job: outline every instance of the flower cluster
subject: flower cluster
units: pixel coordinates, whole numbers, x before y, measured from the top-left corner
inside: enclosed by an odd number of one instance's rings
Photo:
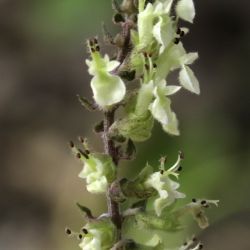
[[[122,30],[114,39],[104,26],[105,40],[116,47],[115,58],[101,54],[97,38],[89,39],[88,46],[91,58],[86,60],[88,71],[92,78],[90,83],[93,94],[94,104],[80,97],[81,104],[90,110],[101,110],[104,114],[104,118],[95,127],[94,131],[100,135],[104,143],[105,153],[98,153],[90,150],[86,140],[80,137],[81,148],[76,147],[74,143],[70,143],[72,152],[80,161],[84,167],[78,176],[85,180],[87,189],[92,194],[105,194],[107,198],[108,212],[98,217],[93,216],[90,209],[77,203],[79,207],[85,215],[86,223],[78,234],[66,228],[67,235],[75,235],[80,241],[79,247],[84,250],[114,250],[137,249],[173,250],[169,245],[169,240],[165,232],[176,232],[183,229],[181,218],[189,213],[203,230],[209,224],[204,210],[213,205],[218,206],[218,200],[194,199],[186,205],[178,205],[179,199],[183,199],[187,196],[180,191],[179,176],[182,169],[183,153],[179,152],[176,162],[168,168],[165,156],[161,158],[159,166],[154,167],[147,164],[134,179],[118,178],[118,162],[124,159],[129,160],[134,157],[136,150],[134,142],[141,142],[150,138],[155,121],[160,123],[164,131],[171,135],[180,135],[177,117],[171,106],[171,97],[183,88],[195,94],[200,94],[199,82],[189,66],[199,57],[197,52],[186,52],[181,41],[182,37],[189,32],[188,28],[180,27],[180,21],[193,22],[195,15],[195,10],[193,0],[180,0],[174,5],[172,0],[125,0],[120,4],[113,0],[113,7],[117,12],[113,19],[114,23],[121,26]],[[204,246],[194,237],[174,249],[179,250],[199,250]],[[173,70],[178,70],[179,85],[174,85],[169,84],[168,76]],[[115,112],[120,107],[124,109],[116,121]]]

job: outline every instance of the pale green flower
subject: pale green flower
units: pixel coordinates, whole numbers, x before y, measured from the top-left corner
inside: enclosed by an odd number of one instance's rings
[[[109,183],[111,183],[115,176],[115,167],[113,162],[110,156],[102,154],[98,154],[97,153],[93,154],[89,154],[87,159],[83,157],[81,158],[84,164],[83,170],[80,172],[79,177],[85,179],[86,179],[87,186],[87,190],[92,193],[105,193],[108,187]]]
[[[89,73],[94,76],[91,81],[91,86],[93,93],[94,99],[99,106],[104,108],[111,105],[115,104],[121,101],[124,97],[126,92],[126,88],[124,83],[120,77],[111,73],[115,69],[119,66],[119,62],[114,60],[110,61],[108,55],[105,55],[103,59],[98,51],[94,51],[91,52],[92,60],[86,60],[86,64],[88,65],[89,69]]]
[[[143,11],[138,14],[138,20],[137,25],[138,23],[139,44],[140,48],[142,48],[146,47],[151,44],[153,36],[152,32],[153,28],[153,22],[155,17],[155,13],[154,6],[150,3],[148,3],[146,7]]]
[[[194,93],[199,95],[200,93],[200,89],[198,80],[191,69],[191,68],[185,65],[182,65],[182,68],[179,75],[179,80],[181,85],[188,90]]]
[[[182,88],[179,86],[166,86],[166,82],[167,81],[163,80],[154,88],[154,93],[155,99],[151,105],[149,106],[149,110],[150,110],[154,118],[159,121],[162,125],[163,129],[168,133],[174,135],[179,135],[178,125],[178,121],[175,114],[171,109],[171,101],[167,96],[174,94],[180,90]]]
[[[192,23],[195,16],[195,10],[193,0],[179,0],[179,1],[176,6],[176,12],[178,16],[184,20],[189,22]]]
[[[141,11],[138,15],[138,24],[139,44],[139,49],[147,47],[154,41],[153,38],[154,36],[158,42],[165,46],[171,39],[173,34],[172,30],[170,35],[170,28],[172,29],[172,24],[170,21],[169,13],[173,0],[168,0],[166,1],[160,1],[162,2],[157,1],[154,5],[150,3],[147,4],[145,9]],[[155,18],[159,18],[158,22],[155,24]],[[167,39],[166,41],[163,39]]]
[[[158,17],[158,22],[154,25],[153,30],[153,34],[158,43],[162,46],[161,50],[165,49],[173,40],[175,37],[176,33],[175,28],[172,21],[171,17],[168,16],[170,15],[163,15]]]
[[[153,98],[153,94],[154,84],[152,80],[148,83],[143,83],[141,84],[141,88],[139,89],[136,103],[135,110],[135,114],[140,115],[141,115],[148,111],[148,108]]]
[[[170,176],[173,175],[178,178],[178,171],[181,160],[181,155],[179,155],[177,160],[176,162],[172,167],[165,171],[163,164],[161,167],[161,171],[155,172],[149,176],[149,177],[145,182],[145,187],[155,189],[158,193],[158,194],[154,201],[154,209],[158,217],[159,216],[160,216],[164,208],[165,208],[173,204],[176,199],[184,198],[185,196],[184,194],[177,191],[180,185],[176,182],[171,179]]]
[[[205,213],[205,209],[210,207],[210,205],[213,205],[218,206],[219,200],[198,200],[194,199],[192,203],[187,204],[185,207],[178,210],[177,210],[176,214],[177,216],[181,216],[187,213],[191,213],[193,217],[197,222],[200,228],[204,229],[208,227],[209,225],[208,219]]]
[[[103,219],[97,221],[89,222],[84,228],[87,232],[83,237],[82,241],[79,245],[82,250],[110,250],[114,244],[115,243],[116,233],[115,227],[111,221],[107,219]]]

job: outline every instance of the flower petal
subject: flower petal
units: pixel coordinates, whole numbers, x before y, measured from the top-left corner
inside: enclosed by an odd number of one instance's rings
[[[192,70],[187,66],[183,65],[181,70],[179,74],[179,80],[181,85],[188,90],[194,93],[199,95],[200,94],[200,90],[199,83]]]
[[[177,135],[181,135],[180,134],[178,127],[178,121],[175,113],[172,111],[170,116],[168,117],[170,117],[169,122],[165,125],[163,125],[163,130],[168,133],[172,135],[179,136]]]
[[[176,12],[178,16],[184,20],[189,22],[192,23],[195,16],[195,10],[193,0],[181,0],[177,3],[176,8]]]
[[[170,86],[166,86],[165,95],[167,96],[172,95],[178,92],[182,87],[181,86],[169,85]]]
[[[106,73],[108,74],[103,73],[105,74],[99,74],[93,77],[91,81],[91,86],[94,96],[96,103],[102,107],[109,106],[119,102],[124,98],[126,92],[126,88],[124,83],[121,79],[120,77]]]

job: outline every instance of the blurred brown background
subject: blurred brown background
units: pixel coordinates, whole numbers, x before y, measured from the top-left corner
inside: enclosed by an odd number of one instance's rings
[[[78,201],[89,206],[97,213],[105,211],[104,197],[86,194],[85,183],[77,177],[81,167],[71,154],[66,143],[79,135],[88,136],[92,144],[101,148],[98,138],[91,133],[91,125],[100,119],[100,114],[87,113],[78,103],[76,94],[91,96],[89,78],[84,61],[86,57],[85,40],[101,32],[101,22],[104,21],[112,30],[110,1],[102,0],[0,0],[0,198],[0,250],[46,250],[77,249],[77,241],[67,238],[64,234],[65,225],[77,229],[82,226],[82,217],[74,203]],[[168,154],[170,163],[174,161],[178,150],[182,149],[185,153],[184,171],[181,178],[182,188],[188,195],[188,199],[195,197],[204,197],[221,200],[220,209],[210,209],[211,227],[200,234],[207,250],[250,250],[250,208],[249,189],[250,169],[249,96],[250,36],[249,27],[250,2],[245,0],[196,0],[197,17],[188,37],[184,38],[184,44],[189,51],[199,51],[200,58],[193,67],[200,81],[202,94],[199,98],[184,91],[174,98],[174,108],[179,118],[181,126],[181,137],[173,138],[165,135],[157,124],[154,131],[154,136],[146,143],[138,146],[138,157],[135,162],[123,165],[124,172],[129,176],[133,176],[146,162],[155,163],[161,155]],[[197,226],[191,223],[186,233],[199,232]]]

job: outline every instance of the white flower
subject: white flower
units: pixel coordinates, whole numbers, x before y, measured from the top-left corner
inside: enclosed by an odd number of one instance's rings
[[[110,61],[108,55],[105,55],[103,59],[99,52],[92,49],[91,55],[93,60],[86,60],[86,64],[88,65],[89,69],[89,73],[94,76],[91,81],[91,86],[93,94],[95,100],[98,105],[104,108],[119,102],[124,98],[126,92],[126,88],[124,83],[120,77],[112,74],[111,72],[118,67],[120,63],[114,60]]]
[[[113,224],[110,220],[105,219],[89,223],[84,227],[87,232],[84,236],[80,244],[79,245],[82,250],[110,250],[114,243],[115,239],[115,228]]]
[[[195,16],[195,10],[193,0],[181,0],[177,3],[176,8],[176,12],[178,16],[184,20],[189,22],[192,23]]]
[[[171,109],[171,100],[166,97],[175,93],[181,89],[181,87],[179,86],[166,86],[166,82],[167,81],[163,80],[155,87],[154,92],[155,100],[150,104],[149,108],[154,118],[159,121],[162,125],[163,129],[168,133],[174,135],[179,135],[178,125],[178,121],[175,114]]]
[[[176,182],[171,179],[170,176],[173,175],[177,177],[178,177],[178,173],[177,173],[181,159],[181,155],[179,155],[177,161],[172,167],[165,171],[163,166],[161,166],[161,171],[155,172],[149,176],[147,180],[145,182],[145,186],[148,188],[154,188],[158,193],[158,194],[154,201],[154,209],[158,217],[159,216],[160,216],[164,208],[171,205],[175,200],[180,198],[184,198],[185,196],[184,194],[177,191],[180,185]]]
[[[80,172],[79,177],[85,179],[86,179],[87,186],[87,190],[92,193],[105,193],[108,187],[109,183],[113,180],[115,173],[115,167],[112,160],[109,156],[102,154],[89,154],[87,159],[83,157],[81,158],[84,164],[83,170]]]

